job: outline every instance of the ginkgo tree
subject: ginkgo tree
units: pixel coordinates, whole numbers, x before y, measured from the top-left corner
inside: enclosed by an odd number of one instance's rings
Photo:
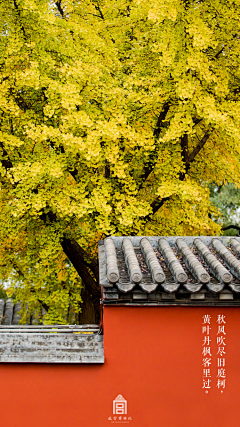
[[[22,323],[34,312],[36,319],[49,323],[72,321],[73,313],[78,313],[77,322],[99,322],[99,307],[100,293],[98,283],[97,241],[108,235],[212,235],[220,233],[220,226],[210,218],[218,214],[209,199],[209,183],[222,184],[227,181],[239,188],[240,117],[239,113],[240,69],[239,49],[240,5],[236,0],[8,0],[0,3],[1,29],[0,64],[0,152],[1,164],[0,279],[8,288],[8,294],[23,303]]]

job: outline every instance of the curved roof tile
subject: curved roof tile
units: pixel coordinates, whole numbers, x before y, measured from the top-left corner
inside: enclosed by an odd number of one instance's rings
[[[160,305],[240,305],[240,238],[222,236],[217,238],[208,236],[193,237],[189,236],[181,237],[135,236],[122,236],[118,237],[112,236],[110,238],[115,250],[119,279],[115,284],[109,282],[107,275],[107,258],[104,241],[99,241],[100,284],[103,288],[103,304]],[[134,273],[138,274],[135,279]]]

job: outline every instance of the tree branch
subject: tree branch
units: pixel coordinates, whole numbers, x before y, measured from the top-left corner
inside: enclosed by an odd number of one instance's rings
[[[24,274],[23,273],[15,261],[14,262],[14,259],[12,263],[13,267],[20,277],[24,277]]]
[[[104,20],[104,17],[102,12],[99,6],[99,5],[94,4],[95,9],[99,12],[100,16],[101,19]]]
[[[170,104],[169,103],[165,103],[163,106],[162,110],[159,116],[154,130],[153,135],[157,140],[159,136],[161,131],[163,122],[165,119],[169,110],[170,106]]]
[[[2,150],[3,154],[3,157],[7,158],[2,160],[1,160],[3,167],[7,170],[12,168],[13,166],[13,165],[8,155],[8,154],[3,145],[3,142],[0,142],[0,146]]]
[[[39,298],[38,301],[47,312],[48,312],[49,308],[49,306],[41,300]]]
[[[38,301],[47,312],[48,312],[49,308],[49,306],[41,300],[42,299],[37,298]],[[31,287],[30,292],[37,294],[36,293],[36,289],[35,291],[34,287]]]
[[[73,239],[68,239],[64,237],[62,240],[63,244],[61,242],[62,248],[65,241],[66,245],[70,245],[72,251],[75,249],[77,255],[76,255],[81,261],[83,265],[91,270],[97,281],[98,279],[99,273],[98,262],[96,259],[91,257],[78,243],[78,242]],[[48,221],[49,223],[53,223],[57,221],[57,218],[55,214],[51,212],[46,213],[42,213],[40,217],[47,225]],[[74,264],[71,259],[72,258],[69,258],[72,263]],[[81,275],[80,273],[80,277],[83,279]]]
[[[94,6],[97,11],[98,13],[99,11],[100,17],[99,15],[96,17],[103,19],[101,20],[105,20],[104,16],[100,8],[99,4],[96,5],[94,2]],[[110,38],[115,45],[115,40],[110,36]]]
[[[153,213],[154,214],[162,207],[164,203],[170,199],[170,196],[163,198],[161,200],[157,200],[159,199],[153,201],[151,205]]]
[[[144,165],[144,169],[143,173],[140,178],[141,183],[139,187],[139,191],[140,191],[143,185],[150,175],[156,165],[157,159],[156,153],[154,152],[149,157],[149,159],[146,165]],[[158,117],[156,125],[153,132],[154,139],[158,139],[162,128],[164,127],[163,125],[163,121],[164,121],[166,117],[170,107],[170,103],[165,103]],[[154,159],[155,156],[155,161]]]
[[[83,256],[90,258],[89,256],[74,239],[62,238],[61,245],[65,254],[66,254],[78,272],[80,276],[85,283],[89,282],[91,287],[95,289],[97,285],[93,278],[87,269],[90,269],[96,273],[96,280],[98,280],[98,264],[96,260],[92,260],[88,263],[84,260]]]
[[[194,126],[195,126],[201,122],[202,120],[203,119],[193,118],[193,120]]]
[[[185,134],[181,137],[180,144],[181,142],[181,154],[186,168],[187,170],[187,165],[189,164],[188,151],[188,136],[189,135]],[[179,176],[180,181],[182,181],[185,179],[186,171],[180,173]]]
[[[240,226],[234,225],[228,225],[230,226],[222,227],[222,229],[223,231],[231,229],[234,229],[240,232]]]
[[[186,171],[184,173],[180,173],[179,176],[179,180],[183,181],[187,172],[189,171],[190,165],[195,159],[197,155],[203,147],[207,141],[210,136],[210,131],[207,131],[203,137],[199,142],[190,155],[188,155],[188,135],[185,135],[181,138],[182,156],[185,162],[186,167]],[[169,200],[171,196],[168,197],[160,199],[162,200],[157,199],[152,202],[151,205],[152,210],[152,214],[148,214],[145,218],[146,221],[151,219],[152,215],[154,215],[163,205],[165,202]]]
[[[213,57],[216,59],[218,59],[219,55],[224,51],[224,45],[219,52]]]
[[[198,145],[197,145],[189,156],[188,159],[188,165],[189,163],[187,170],[189,169],[190,163],[192,163],[195,159],[195,158],[200,151],[203,147],[209,138],[210,136],[210,131],[207,131],[200,141],[199,141]]]
[[[109,178],[110,176],[110,167],[109,162],[106,161],[105,168],[105,175],[104,173],[105,177],[105,178]]]
[[[62,0],[59,0],[55,1],[55,4],[59,12],[62,17],[63,19],[64,17],[64,12],[62,8],[61,1],[62,3]]]
[[[24,38],[25,42],[27,40],[27,36],[24,28],[22,24],[21,19],[20,10],[18,5],[16,1],[17,0],[13,0],[13,3],[17,13],[19,19],[20,27],[20,28],[22,31]]]
[[[99,270],[98,263],[97,259],[91,257],[75,240],[71,240],[71,246],[75,248],[76,252],[82,259],[83,264],[91,270],[97,280],[98,280],[99,274]]]

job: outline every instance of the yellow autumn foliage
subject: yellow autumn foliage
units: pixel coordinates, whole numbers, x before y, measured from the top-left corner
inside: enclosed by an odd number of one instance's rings
[[[17,0],[1,2],[0,79],[0,186],[0,278],[8,287],[8,295],[23,301],[27,316],[34,312],[47,323],[57,322],[64,323],[71,303],[71,311],[81,311],[81,281],[77,272],[63,251],[62,242],[64,238],[73,239],[91,256],[96,256],[96,241],[106,235],[149,234],[162,235],[219,234],[221,229],[210,217],[218,214],[209,201],[208,183],[234,182],[239,188],[240,116],[239,88],[240,74],[240,7],[239,2],[222,0],[186,1],[182,0],[89,0],[82,2],[71,0]]]

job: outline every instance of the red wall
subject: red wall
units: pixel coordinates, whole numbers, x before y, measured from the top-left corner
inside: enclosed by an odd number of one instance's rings
[[[240,308],[191,308],[179,307],[173,308],[133,307],[104,307],[104,332],[106,361],[104,365],[33,365],[0,364],[1,389],[0,394],[0,415],[1,425],[12,427],[104,427],[114,423],[109,418],[112,414],[112,401],[121,393],[128,402],[129,426],[146,427],[162,426],[167,427],[240,427]],[[211,314],[212,387],[207,394],[202,388],[202,323],[204,314]],[[216,340],[218,314],[224,314],[226,322],[226,388],[222,394],[216,387],[216,377],[217,373],[216,356],[217,349]]]

